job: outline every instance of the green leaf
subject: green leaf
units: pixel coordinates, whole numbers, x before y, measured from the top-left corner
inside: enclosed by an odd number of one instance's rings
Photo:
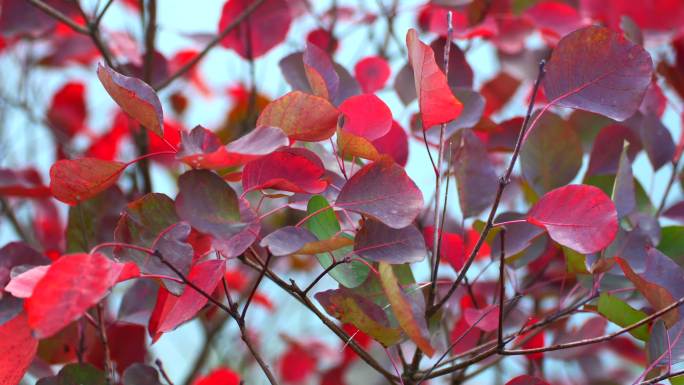
[[[669,226],[661,228],[661,238],[657,248],[659,250],[679,264],[682,265],[684,253],[684,226]]]
[[[586,266],[586,256],[571,249],[563,246],[562,248],[566,260],[567,272],[573,274],[590,274]]]
[[[88,252],[95,245],[113,240],[114,226],[121,213],[122,209],[125,205],[126,201],[121,191],[118,187],[112,187],[92,198],[69,208],[68,219],[68,224],[66,230],[66,251],[69,253]]]
[[[106,379],[104,373],[90,364],[81,364],[75,363],[64,366],[59,372],[57,376],[46,377],[38,381],[36,385],[106,385]]]
[[[610,321],[622,327],[626,327],[640,321],[648,315],[641,311],[635,309],[628,304],[617,297],[605,293],[601,293],[598,303],[598,311],[606,318]],[[647,341],[649,337],[648,327],[645,325],[631,330],[630,333],[636,338],[643,341]]]
[[[323,196],[315,195],[309,201],[307,207],[307,215],[314,215],[306,223],[307,229],[313,233],[320,240],[325,240],[337,235],[341,229],[337,217],[327,201]],[[353,288],[362,284],[368,276],[370,270],[368,266],[361,262],[357,261],[339,265],[329,272],[330,276],[342,285],[349,288]],[[353,246],[347,246],[328,253],[322,253],[315,255],[323,268],[329,267],[333,262],[333,256],[336,260],[340,260],[353,253]],[[343,234],[342,236],[351,238],[350,236]]]

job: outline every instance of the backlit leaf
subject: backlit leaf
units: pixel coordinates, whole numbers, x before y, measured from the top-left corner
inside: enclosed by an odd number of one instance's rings
[[[73,205],[93,197],[97,195],[111,186],[116,183],[120,175],[128,164],[114,161],[107,161],[94,158],[82,158],[74,160],[60,160],[53,164],[50,169],[50,189],[55,198],[63,202]]]
[[[353,96],[345,100],[339,107],[340,112],[344,115],[344,122],[341,129],[347,132],[364,138],[370,141],[380,138],[389,132],[393,121],[391,112],[388,106],[379,98],[372,94],[364,94]]]
[[[333,100],[337,96],[340,78],[338,74],[335,70],[332,60],[326,51],[312,44],[307,44],[302,57],[306,77],[314,95],[322,97],[329,100]]]
[[[250,191],[260,189],[271,189],[301,193],[319,193],[327,189],[328,183],[324,178],[325,170],[322,162],[314,152],[303,148],[285,148],[245,164],[242,175],[242,183],[244,191]]]
[[[530,210],[527,217],[527,221],[538,226],[545,228],[551,238],[560,244],[571,248],[581,253],[588,254],[602,250],[612,242],[617,232],[617,213],[614,204],[607,195],[597,187],[586,185],[568,185],[551,191],[543,196]]]
[[[416,91],[418,98],[423,127],[426,130],[435,125],[448,122],[458,117],[462,109],[462,105],[451,92],[446,77],[437,64],[434,53],[430,47],[419,40],[417,33],[414,29],[409,29],[406,39],[409,55],[409,62],[413,70]]]
[[[20,383],[25,373],[28,369],[36,354],[38,342],[33,336],[27,321],[27,317],[23,312],[8,321],[4,322],[0,326],[0,339],[2,342],[0,345],[0,384],[5,385],[14,385]]]
[[[355,77],[359,82],[364,93],[373,93],[382,89],[389,78],[391,73],[391,70],[387,62],[383,58],[376,56],[369,56],[358,61],[354,67],[354,73]]]
[[[331,103],[322,97],[306,94],[300,91],[292,91],[268,104],[257,120],[257,126],[271,126],[280,128],[291,139],[305,141],[320,141],[330,138],[336,130],[339,113]]]
[[[136,78],[123,75],[106,66],[99,64],[97,71],[98,77],[105,89],[116,103],[121,107],[121,109],[143,126],[160,136],[163,137],[163,114],[161,104],[158,97],[153,89],[147,84],[141,80]]]
[[[37,337],[42,338],[50,337],[79,317],[92,306],[98,303],[109,291],[119,278],[124,269],[124,264],[115,262],[100,254],[72,254],[63,256],[52,264],[45,275],[35,287],[32,296],[26,300],[25,305],[29,324]]]

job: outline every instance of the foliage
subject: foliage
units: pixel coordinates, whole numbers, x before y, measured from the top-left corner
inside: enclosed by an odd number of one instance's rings
[[[49,171],[17,164],[0,167],[0,195],[4,217],[18,239],[0,248],[0,385],[36,380],[38,384],[219,385],[269,382],[273,384],[459,383],[491,374],[511,385],[568,383],[555,367],[575,368],[572,383],[657,383],[683,374],[674,366],[684,362],[684,238],[684,202],[677,190],[684,136],[674,141],[667,112],[680,112],[684,95],[684,6],[677,1],[431,0],[415,10],[398,1],[377,1],[377,8],[297,0],[225,0],[214,35],[188,36],[189,46],[165,55],[157,50],[160,0],[118,1],[0,0],[0,56],[27,55],[20,77],[39,69],[61,73],[84,71],[97,82],[66,81],[36,117],[31,102],[0,100],[47,127],[56,153]],[[219,97],[200,64],[211,50],[231,51],[230,60],[249,66],[249,76],[229,90],[233,102],[221,127],[207,128],[189,120],[188,109]],[[269,326],[251,315],[263,310],[297,319],[281,311],[272,288],[301,304],[302,316],[314,319],[340,339],[341,351],[317,335],[281,335],[283,351],[274,352],[262,336]],[[152,344],[190,321],[200,324],[207,338],[188,378],[170,379],[161,361],[152,359]],[[291,46],[304,48],[279,57],[279,75],[289,88],[282,94],[267,96],[255,72],[255,64]],[[368,30],[371,54],[343,67],[341,48],[362,43],[348,31]],[[138,38],[109,28],[105,17],[115,9],[142,21]],[[225,324],[236,330],[239,337],[221,340],[240,360],[222,360],[217,367],[208,357]],[[496,53],[498,72],[483,80],[472,52],[486,45]],[[657,200],[643,189],[643,178],[664,168],[669,176]],[[118,108],[114,113],[95,109],[89,97],[93,87],[105,93]],[[97,135],[88,126],[95,115],[110,122],[108,131]],[[397,16],[414,16],[416,27],[398,31]],[[307,20],[317,23],[304,40],[295,34]],[[414,182],[419,172],[435,177],[435,187]],[[614,363],[629,363],[640,370],[624,370],[602,358],[610,355]],[[672,56],[654,54],[661,45],[672,50]],[[172,183],[161,189],[160,176]]]

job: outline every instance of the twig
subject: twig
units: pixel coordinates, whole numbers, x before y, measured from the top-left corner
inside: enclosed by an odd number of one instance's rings
[[[113,2],[113,0],[107,0],[107,2],[101,11],[96,17],[92,24],[94,28],[98,28],[100,24],[102,19],[109,8]]]
[[[204,297],[213,304],[228,314],[237,322],[241,332],[242,338],[248,349],[263,371],[272,385],[278,385],[278,381],[273,374],[269,366],[263,359],[259,353],[253,345],[253,343],[249,337],[244,323],[238,314],[233,310],[214,298],[203,290],[187,279],[187,277],[175,267],[172,263],[168,262],[158,250],[155,249],[154,256],[158,257],[161,262],[172,270],[188,286]]]
[[[529,123],[539,86],[543,77],[544,71],[545,61],[541,60],[539,67],[539,72],[534,86],[527,113],[524,120],[516,142],[515,148],[507,169],[504,174],[499,180],[497,192],[485,226],[482,231],[479,238],[459,274],[447,293],[440,302],[435,305],[429,310],[429,314],[432,315],[447,302],[450,297],[454,293],[465,276],[490,231],[493,226],[495,217],[505,188],[510,182],[510,178],[516,161],[518,157],[523,143],[523,139]]]
[[[326,275],[336,267],[341,264],[350,263],[352,259],[348,256],[338,261],[335,261],[322,272],[303,290],[303,295],[307,295],[310,290]]]
[[[502,228],[500,235],[500,256],[499,279],[499,313],[498,320],[497,341],[497,345],[498,349],[503,349],[504,345],[503,338],[503,334],[504,312],[503,308],[505,292],[505,280],[504,282],[505,274],[505,239],[506,229]]]
[[[12,227],[20,238],[25,242],[31,242],[31,238],[28,234],[23,228],[21,224],[15,214],[10,204],[4,197],[0,197],[0,204],[2,207],[2,211],[5,215],[9,221]]]
[[[641,382],[637,385],[651,385],[656,384],[661,381],[674,377],[682,375],[684,375],[684,369],[677,371],[673,372],[669,372],[653,378],[646,381]]]
[[[174,385],[170,378],[166,372],[163,366],[162,362],[158,357],[155,361],[155,364],[162,375],[162,376],[166,381],[169,385]]]
[[[196,55],[193,59],[189,61],[166,79],[153,87],[157,91],[158,91],[170,85],[173,81],[182,76],[195,66],[207,53],[232,31],[244,20],[258,8],[265,0],[257,0],[253,2],[223,30],[212,40],[207,45],[203,50]]]
[[[107,331],[105,326],[104,313],[104,306],[102,302],[97,304],[98,326],[101,342],[103,346],[104,354],[104,364],[106,383],[109,385],[113,384],[113,367],[111,359],[111,354],[108,342]]]
[[[655,217],[658,218],[662,213],[666,204],[667,199],[676,179],[679,160],[678,158],[676,161],[671,162],[672,169],[670,177],[667,185],[659,205],[655,214]]]
[[[262,281],[268,267],[270,261],[272,257],[272,253],[269,253],[264,264],[262,269],[257,279],[254,284],[250,293],[247,298],[244,306],[243,307],[242,312],[240,316],[240,322],[244,323],[247,311],[260,283]]]
[[[60,11],[54,8],[50,5],[40,0],[28,0],[32,5],[46,13],[52,17],[56,19],[70,27],[74,31],[81,34],[88,35],[90,31],[86,28],[82,26],[77,24],[70,18],[64,14]]]
[[[646,317],[635,323],[621,329],[613,333],[599,337],[584,339],[562,344],[558,344],[537,348],[514,350],[503,350],[499,352],[499,354],[506,355],[524,355],[534,353],[540,353],[571,348],[593,344],[607,341],[620,335],[646,324],[672,310],[684,304],[684,297],[683,297],[664,308]]]

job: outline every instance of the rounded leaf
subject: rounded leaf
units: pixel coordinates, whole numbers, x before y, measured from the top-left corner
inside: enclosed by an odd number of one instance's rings
[[[597,187],[586,185],[569,185],[551,191],[543,196],[530,210],[527,217],[527,221],[535,225],[545,228],[551,238],[560,244],[571,248],[583,254],[588,254],[600,251],[609,245],[614,239],[618,229],[617,212],[614,204],[606,194]]]
[[[269,103],[260,115],[257,121],[257,126],[271,126],[280,128],[291,140],[312,141],[320,141],[330,138],[336,130],[339,112],[329,101],[321,97],[304,93],[300,91],[293,91]]]
[[[74,160],[58,160],[50,169],[50,189],[52,193],[58,200],[72,205],[88,199],[97,195],[117,182],[118,178],[128,164],[119,162],[102,160],[94,158],[83,158]]]

